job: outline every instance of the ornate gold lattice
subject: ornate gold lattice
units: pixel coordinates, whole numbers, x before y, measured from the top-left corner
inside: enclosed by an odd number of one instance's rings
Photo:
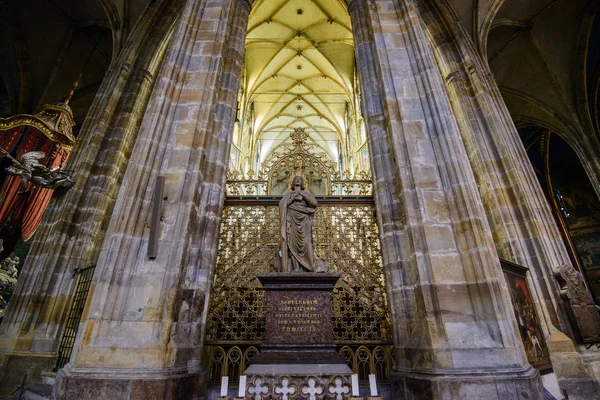
[[[231,382],[235,382],[247,367],[251,364],[253,357],[259,353],[258,347],[251,345],[234,345],[208,345],[203,347],[203,361],[209,375],[209,380],[215,382],[220,381],[222,376],[228,376]],[[339,348],[339,353],[343,355],[351,369],[358,374],[360,380],[367,380],[370,374],[375,374],[379,380],[387,380],[393,368],[393,346],[389,345],[344,345]]]
[[[333,292],[334,338],[338,345],[391,342],[390,322],[385,292],[385,282],[382,267],[377,226],[372,203],[346,205],[320,205],[316,216],[313,230],[316,258],[326,261],[328,272],[341,274],[342,280]],[[257,344],[264,340],[264,328],[263,293],[255,276],[273,272],[275,254],[279,249],[279,211],[276,203],[267,205],[230,205],[225,207],[222,224],[219,253],[214,279],[206,338],[208,343],[238,343]]]
[[[299,175],[303,177],[308,190],[317,196],[370,196],[372,192],[372,180],[370,174],[364,171],[357,171],[353,174],[347,170],[341,173],[337,170],[337,164],[333,162],[325,152],[319,152],[316,145],[308,143],[308,135],[303,128],[297,128],[290,134],[293,144],[282,146],[270,156],[269,161],[265,162],[258,173],[251,171],[244,172],[231,170],[227,172],[227,178],[226,191],[228,196],[253,196],[280,195],[288,191],[292,178]]]

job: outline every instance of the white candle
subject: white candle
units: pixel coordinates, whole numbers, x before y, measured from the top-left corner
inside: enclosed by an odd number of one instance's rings
[[[378,394],[376,382],[376,378],[375,374],[370,374],[369,377],[370,388],[370,392],[371,396],[375,397],[379,395]]]
[[[354,374],[351,376],[352,380],[352,395],[357,397],[358,395],[359,397],[359,385],[358,374]]]
[[[248,378],[244,375],[243,375],[241,376],[240,377],[239,386],[239,390],[238,397],[243,398],[245,397],[246,387],[246,378]]]
[[[222,397],[226,397],[228,394],[228,376],[223,376],[222,379],[221,383],[221,387],[220,396]]]

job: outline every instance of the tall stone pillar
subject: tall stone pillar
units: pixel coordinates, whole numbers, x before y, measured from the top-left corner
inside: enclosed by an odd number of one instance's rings
[[[397,366],[393,373],[394,399],[476,398],[497,399],[542,398],[540,376],[528,363],[518,334],[508,292],[477,186],[447,93],[420,16],[413,0],[384,0],[380,1],[352,0],[349,5],[355,36],[357,63],[363,95],[363,113],[367,127],[383,253],[394,326]]]
[[[103,245],[91,290],[91,296],[70,362],[58,375],[55,393],[56,398],[91,399],[103,398],[118,399],[179,398],[202,399],[206,377],[200,363],[209,293],[215,261],[227,166],[241,72],[246,32],[250,6],[246,0],[187,0],[177,25],[124,177]],[[159,231],[158,258],[147,258],[150,214],[155,179],[159,176],[165,177],[165,199]]]
[[[52,201],[46,211],[42,224],[32,239],[32,244],[16,289],[0,328],[0,383],[5,384],[18,384],[26,372],[29,382],[35,381],[43,370],[51,370],[55,367],[62,328],[67,317],[75,279],[73,271],[79,268],[86,268],[96,263],[99,251],[132,148],[153,87],[158,66],[164,54],[163,47],[168,40],[175,20],[180,11],[181,0],[160,0],[147,10],[130,36],[128,43],[114,58],[79,134],[67,167],[74,172],[75,186],[65,195]]]
[[[552,272],[563,264],[569,269],[573,268],[557,225],[501,94],[486,62],[482,60],[468,36],[457,24],[451,25],[439,3],[433,0],[419,0],[421,13],[426,21],[429,36],[433,38],[435,54],[447,88],[493,233],[496,247],[500,256],[529,268],[528,280],[535,298],[535,302],[551,355],[554,370],[563,388],[568,390],[569,398],[592,398],[598,391],[598,384],[589,370],[585,368],[580,354],[576,352],[572,341],[561,332],[571,333],[571,328],[558,293],[558,286]],[[589,363],[600,364],[600,356],[581,348]],[[593,154],[594,146],[590,144],[588,153]]]

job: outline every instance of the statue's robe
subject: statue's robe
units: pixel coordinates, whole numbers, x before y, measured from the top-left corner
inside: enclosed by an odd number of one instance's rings
[[[292,191],[284,195],[279,204],[280,210],[281,244],[282,272],[301,271],[314,271],[314,256],[312,234],[312,230],[314,215],[316,211],[317,203],[316,199],[310,193],[303,191],[306,198],[301,200],[295,199],[297,192]]]

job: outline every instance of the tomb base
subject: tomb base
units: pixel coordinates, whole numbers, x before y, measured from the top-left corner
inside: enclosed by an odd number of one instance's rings
[[[333,340],[333,333],[331,303],[331,293],[340,277],[339,275],[319,273],[280,273],[258,277],[265,291],[265,313],[266,317],[265,332],[265,341],[261,349],[261,353],[252,360],[252,365],[243,373],[248,377],[246,394],[250,397],[260,394],[264,398],[277,399],[292,395],[308,399],[336,399],[340,395],[346,397],[351,394],[351,376],[353,372],[347,365],[344,358],[337,352]]]
[[[329,364],[323,365],[309,364],[305,365],[299,364],[290,364],[260,365],[254,364],[247,369],[245,373],[248,377],[246,392],[246,397],[253,398],[259,393],[263,399],[299,398],[304,399],[337,399],[339,395],[346,399],[351,393],[351,376],[352,372],[346,364]]]

